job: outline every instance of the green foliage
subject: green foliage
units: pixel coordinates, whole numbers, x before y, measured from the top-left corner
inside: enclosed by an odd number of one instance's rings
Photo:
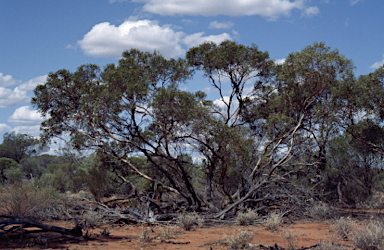
[[[330,144],[328,155],[328,165],[324,174],[326,175],[326,185],[325,190],[329,191],[334,193],[333,197],[338,197],[337,190],[337,186],[340,185],[343,200],[353,204],[364,201],[372,195],[374,189],[380,187],[375,183],[379,183],[383,179],[379,175],[379,168],[382,168],[383,164],[381,155],[371,150],[369,146],[354,139],[349,135],[345,135],[334,138]],[[376,131],[378,137],[380,137],[381,130]],[[369,133],[365,133],[365,137],[369,136]]]
[[[80,175],[85,181],[89,190],[93,195],[96,200],[99,201],[105,196],[110,180],[107,170],[105,169],[100,161],[100,157],[95,153],[85,158],[82,162],[80,167],[76,170],[75,174]]]
[[[39,140],[27,134],[17,134],[14,132],[9,133],[5,133],[3,136],[3,142],[0,146],[0,157],[4,157],[12,159],[19,163],[25,157],[35,156],[41,152],[48,149],[47,147],[43,148],[39,148]]]
[[[4,143],[0,147],[0,153],[5,152],[22,165],[21,171],[27,176],[31,174],[40,181],[61,191],[82,189],[81,180],[85,182],[97,200],[112,192],[154,192],[158,195],[166,191],[171,191],[180,195],[191,205],[201,206],[202,200],[195,187],[206,187],[206,200],[211,203],[213,194],[222,195],[230,203],[238,198],[233,196],[237,190],[240,197],[247,193],[256,180],[275,173],[295,183],[287,186],[287,190],[299,184],[304,192],[314,186],[320,194],[326,193],[338,198],[337,190],[341,191],[343,198],[352,203],[365,199],[380,182],[380,175],[374,166],[382,166],[381,159],[376,153],[384,153],[384,134],[380,123],[384,117],[383,85],[384,67],[366,76],[355,78],[353,63],[335,49],[328,47],[323,43],[315,43],[298,52],[291,53],[282,65],[275,65],[267,53],[259,51],[256,45],[244,46],[231,41],[225,41],[220,44],[208,42],[192,48],[187,52],[186,59],[166,59],[157,52],[149,53],[133,49],[125,52],[118,65],[110,64],[102,69],[95,65],[82,65],[74,73],[63,69],[49,74],[46,83],[35,88],[32,103],[47,119],[42,126],[42,141],[46,144],[52,139],[69,135],[69,143],[77,149],[91,149],[97,153],[83,159],[63,150],[63,156],[54,159],[33,157],[33,146],[38,142],[25,135],[6,134]],[[195,71],[201,71],[216,90],[223,104],[222,108],[205,99],[207,95],[200,91],[193,93],[181,90],[179,85],[191,78]],[[262,187],[255,196],[266,194],[273,188],[280,190],[279,183],[269,183],[267,187]],[[26,145],[17,156],[11,156],[9,149],[26,141]],[[255,84],[253,90],[245,94],[246,83],[251,81]],[[8,174],[16,179],[18,167]],[[203,160],[197,164],[192,160],[192,156]],[[7,178],[2,169],[3,180]]]
[[[0,182],[4,183],[6,181],[13,183],[23,178],[23,174],[21,170],[21,167],[15,160],[8,158],[0,158]]]
[[[8,185],[0,190],[0,209],[7,214],[13,216],[26,218],[40,220],[46,220],[50,218],[46,212],[54,206],[60,200],[60,196],[53,190],[48,188],[38,188],[31,182],[26,181]]]

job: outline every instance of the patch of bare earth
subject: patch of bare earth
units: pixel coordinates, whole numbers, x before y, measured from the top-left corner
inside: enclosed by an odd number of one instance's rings
[[[237,234],[241,231],[249,231],[253,233],[253,238],[248,242],[255,244],[277,245],[286,248],[288,247],[288,242],[281,237],[288,229],[296,238],[296,248],[313,246],[321,241],[331,241],[334,237],[330,231],[330,225],[322,222],[311,222],[301,221],[290,224],[285,224],[276,232],[269,231],[263,225],[251,226],[219,226],[196,228],[190,231],[185,231],[177,227],[169,227],[170,236],[166,239],[161,239],[164,227],[150,227],[126,225],[115,225],[87,231],[88,240],[81,240],[66,238],[54,238],[60,236],[52,233],[48,233],[44,236],[40,235],[40,238],[28,241],[20,242],[13,244],[9,241],[0,240],[0,248],[18,249],[16,248],[33,249],[104,249],[108,250],[127,249],[167,249],[171,250],[176,249],[229,249],[228,245],[219,244],[227,241],[224,234],[230,236]],[[140,235],[144,230],[148,230],[149,234],[148,238],[150,242],[140,242]],[[70,228],[74,225],[68,223],[52,223],[58,226]],[[345,244],[344,249],[351,249],[345,245],[352,245],[351,242],[342,241],[338,240],[338,243]]]

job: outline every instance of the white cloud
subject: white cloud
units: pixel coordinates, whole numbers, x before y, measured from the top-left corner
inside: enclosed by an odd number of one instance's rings
[[[119,27],[106,22],[95,25],[77,44],[83,49],[85,54],[95,57],[120,58],[123,51],[133,48],[151,52],[157,50],[162,53],[165,57],[173,57],[183,55],[185,52],[181,44],[191,45],[197,45],[199,41],[205,41],[209,40],[217,42],[232,38],[226,33],[220,35],[203,37],[201,33],[191,35],[187,35],[183,32],[176,32],[168,25],[160,26],[157,21],[143,20],[126,20]]]
[[[183,43],[187,45],[189,47],[196,46],[206,41],[211,41],[218,44],[225,40],[231,40],[231,36],[227,33],[223,33],[219,35],[202,36],[205,33],[201,32],[200,33],[196,33],[191,35],[186,36],[183,40]]]
[[[317,15],[318,13],[319,15],[320,9],[319,11],[318,7],[314,6],[307,8],[302,12],[302,16],[309,17],[309,18]]]
[[[224,102],[224,101],[226,101],[225,102],[228,103],[229,101],[229,96],[223,96],[223,99],[225,100],[219,99],[217,99],[213,101],[213,105],[214,104],[220,108],[222,109],[226,109],[227,107]]]
[[[22,90],[18,87],[17,87],[13,90],[1,87],[0,88],[0,108],[4,108],[11,107],[21,102],[27,102],[29,101],[29,97],[27,95],[27,91],[23,90]]]
[[[131,48],[137,48],[144,51],[150,51],[159,50],[163,55],[171,57],[183,54],[184,52],[179,43],[183,35],[183,32],[176,32],[168,26],[159,26],[156,21],[144,20],[134,21],[128,20],[117,27],[107,22],[101,23],[94,26],[91,31],[86,34],[82,40],[78,41],[79,46],[83,49],[86,55],[97,57],[106,57],[117,58],[121,57],[122,52]]]
[[[32,79],[18,86],[19,89],[24,91],[28,91],[33,90],[35,89],[37,85],[41,85],[45,84],[45,83],[47,79],[47,75],[43,75],[45,76],[40,76]]]
[[[24,134],[28,134],[35,137],[39,136],[40,132],[40,125],[37,125],[33,126],[18,126],[12,129],[13,132]]]
[[[372,65],[368,68],[374,69],[377,69],[383,65],[384,65],[384,55],[383,53],[383,57],[382,55],[383,59],[380,61],[376,62]]]
[[[18,84],[20,84],[20,81],[19,80],[15,80],[11,75],[3,75],[3,73],[0,73],[0,87],[12,86]]]
[[[1,123],[0,124],[0,134],[5,134],[3,133],[7,132],[11,130],[11,127],[5,124]]]
[[[163,15],[190,15],[213,16],[221,15],[236,16],[248,16],[259,15],[271,20],[277,20],[281,15],[289,16],[292,10],[297,9],[304,11],[306,11],[305,0],[297,0],[293,1],[285,0],[197,0],[193,1],[183,0],[136,0],[136,2],[146,2],[142,9],[147,12]],[[312,12],[314,9],[308,11]]]
[[[226,29],[230,28],[234,26],[234,23],[230,22],[220,22],[214,21],[210,23],[209,28],[220,29]]]
[[[46,118],[44,118],[35,110],[31,110],[30,111],[29,106],[23,106],[16,109],[13,114],[9,117],[7,121],[14,124],[21,125],[34,125],[39,124]]]
[[[278,59],[274,60],[275,64],[280,65],[284,63],[286,59],[287,58],[281,58],[283,59]]]

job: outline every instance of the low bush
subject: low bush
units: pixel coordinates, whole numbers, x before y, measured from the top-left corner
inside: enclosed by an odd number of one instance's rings
[[[382,209],[384,208],[383,199],[384,198],[382,194],[380,192],[376,192],[365,201],[363,202],[358,202],[356,205],[357,208],[364,209]]]
[[[384,249],[384,224],[381,222],[371,222],[365,229],[355,230],[352,234],[351,240],[353,241],[356,247],[357,248],[365,250],[377,250]]]
[[[177,224],[182,228],[187,231],[190,231],[194,225],[198,225],[201,220],[201,219],[198,214],[194,213],[182,213],[184,214],[180,214],[177,219]]]
[[[149,229],[142,229],[139,235],[139,240],[141,244],[148,243],[152,241],[151,234],[152,236],[152,231],[149,227]]]
[[[160,234],[159,236],[160,240],[166,240],[171,238],[172,236],[172,231],[170,227],[162,227],[158,230],[160,230]]]
[[[101,224],[102,222],[102,217],[98,212],[92,211],[87,211],[83,216],[86,223],[87,228],[94,228]]]
[[[242,249],[248,247],[249,243],[247,242],[253,238],[253,232],[245,231],[241,231],[236,235],[235,233],[232,237],[225,234],[224,235],[225,238],[228,246],[233,249]]]
[[[278,231],[279,228],[282,222],[282,216],[276,213],[271,213],[264,221],[264,225],[265,225],[267,229],[274,231]]]
[[[314,203],[312,206],[308,207],[305,214],[311,218],[319,220],[325,220],[333,218],[337,215],[337,210],[331,207],[327,204],[323,202],[317,202],[319,203]]]
[[[287,250],[296,250],[297,248],[297,236],[289,230],[287,230],[282,233],[281,238],[286,242],[287,246]]]
[[[254,224],[255,220],[259,217],[258,213],[251,209],[250,209],[245,212],[239,212],[236,217],[235,220],[236,221],[238,225],[250,225]]]
[[[340,219],[336,220],[332,226],[331,225],[331,229],[335,231],[342,239],[347,240],[349,237],[352,231],[356,225],[355,221],[348,217],[347,218],[341,217]]]
[[[38,220],[45,220],[50,218],[47,215],[47,211],[52,209],[52,207],[56,206],[63,197],[59,194],[56,190],[47,188],[39,188],[34,186],[32,182],[28,181],[22,181],[17,183],[9,185],[1,189],[0,194],[0,206],[1,210],[6,212],[6,214],[12,216]]]

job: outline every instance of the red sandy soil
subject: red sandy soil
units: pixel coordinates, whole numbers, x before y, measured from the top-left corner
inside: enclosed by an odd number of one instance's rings
[[[54,236],[54,234],[41,235],[33,241],[18,247],[14,244],[9,245],[9,242],[0,241],[0,248],[5,249],[15,249],[19,248],[30,249],[104,249],[108,250],[129,249],[141,250],[142,249],[168,249],[172,250],[177,249],[195,249],[208,250],[229,249],[229,246],[223,245],[219,245],[218,241],[226,242],[224,234],[232,236],[240,231],[249,231],[253,232],[253,239],[249,242],[253,244],[261,244],[274,245],[276,242],[280,247],[288,248],[287,241],[280,237],[288,230],[296,236],[296,248],[307,247],[317,244],[321,241],[330,241],[335,238],[329,224],[325,222],[317,222],[299,221],[286,224],[280,227],[278,232],[272,232],[261,225],[253,226],[218,226],[195,228],[190,231],[185,231],[177,227],[171,227],[172,237],[165,242],[161,242],[159,238],[161,231],[160,226],[156,226],[151,228],[142,226],[122,225],[117,225],[105,227],[88,231],[89,240],[77,241],[73,239],[66,239],[59,242],[50,240],[44,241]],[[153,231],[151,235],[152,241],[144,244],[140,243],[139,238],[140,233],[147,228]],[[71,228],[74,226],[70,222],[52,223],[62,227]],[[338,241],[338,243],[345,244],[344,248],[352,249],[352,241]],[[100,234],[104,229],[109,232],[108,236]],[[188,243],[186,244],[170,244],[169,241],[176,243]],[[345,247],[350,244],[351,248]]]

